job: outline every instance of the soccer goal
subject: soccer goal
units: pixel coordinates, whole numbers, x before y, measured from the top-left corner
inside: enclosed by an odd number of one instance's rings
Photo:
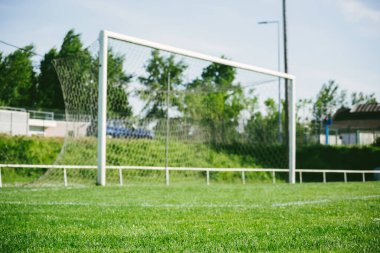
[[[65,177],[71,178],[80,177],[96,181],[98,185],[144,182],[160,182],[168,184],[172,182],[204,180],[208,183],[212,180],[254,180],[258,178],[271,178],[276,171],[283,172],[282,179],[295,183],[295,76],[229,60],[228,56],[219,58],[108,31],[101,31],[97,43],[80,54],[67,59],[56,60],[54,64],[61,83],[66,105],[67,135],[56,165],[91,166],[81,171],[72,169]],[[97,166],[97,174],[94,170],[92,166]],[[285,93],[289,97],[285,103]]]

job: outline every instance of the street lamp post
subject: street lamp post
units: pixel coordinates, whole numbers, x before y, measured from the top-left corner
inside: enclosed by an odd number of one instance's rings
[[[279,127],[278,132],[278,139],[279,143],[282,143],[282,129],[281,110],[281,80],[282,79],[278,78],[278,123]],[[280,36],[279,21],[260,21],[262,22],[258,22],[258,24],[276,24],[277,26],[277,38],[278,56],[278,70],[280,73]]]

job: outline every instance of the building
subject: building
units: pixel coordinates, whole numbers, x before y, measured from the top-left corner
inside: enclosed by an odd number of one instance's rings
[[[20,108],[0,107],[0,133],[3,133],[11,135],[22,135],[29,136],[36,135],[48,137],[65,137],[67,134],[71,136],[86,136],[91,123],[87,116],[80,119],[77,117],[73,120],[66,120],[65,115],[57,115],[52,112],[45,112],[21,109]]]
[[[334,114],[331,127],[330,128],[329,143],[332,145],[366,145],[374,143],[378,137],[380,139],[380,103],[372,103],[370,104],[359,104],[355,105],[351,108],[341,108]],[[321,138],[325,138],[324,134]]]

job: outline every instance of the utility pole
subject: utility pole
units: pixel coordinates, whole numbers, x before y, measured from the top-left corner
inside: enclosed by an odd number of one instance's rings
[[[287,54],[287,32],[286,13],[286,0],[282,0],[283,6],[282,7],[283,13],[283,36],[284,42],[283,40],[284,50],[284,72],[288,74]],[[289,147],[288,142],[289,144],[289,120],[288,101],[288,79],[285,79],[285,109],[286,107],[285,114],[285,137],[286,142],[285,144],[287,148]]]
[[[281,144],[282,144],[282,134],[283,130],[282,129],[282,122],[281,103],[281,78],[278,78],[278,143]],[[281,69],[280,56],[280,26],[279,21],[275,20],[276,21],[262,21],[257,23],[261,25],[264,24],[276,24],[277,26],[277,69],[280,73]]]

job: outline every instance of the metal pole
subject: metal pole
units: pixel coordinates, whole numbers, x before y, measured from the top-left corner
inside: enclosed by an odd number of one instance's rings
[[[326,172],[323,172],[323,183],[326,183]]]
[[[123,169],[119,168],[119,181],[121,187],[123,184],[122,170]]]
[[[169,101],[170,83],[170,71],[168,74],[167,90],[166,107],[166,117],[167,121],[166,128],[166,137],[165,156],[165,173],[166,185],[168,186],[170,183],[168,163],[169,145],[168,147],[169,137]]]
[[[67,187],[67,173],[66,168],[63,168],[64,180],[64,186]]]
[[[276,184],[276,180],[275,171],[272,171],[272,183],[275,184]]]
[[[300,181],[301,185],[303,183],[302,172],[301,171],[299,173]]]
[[[241,173],[242,179],[242,183],[245,184],[245,171],[242,171],[242,175]]]
[[[295,79],[292,79],[288,84],[287,89],[288,87],[288,122],[287,120],[288,126],[288,145],[289,167],[289,183],[293,183],[294,184],[296,180],[296,174],[295,176],[296,170],[296,123],[295,119],[296,119],[295,90],[296,90],[295,83]]]
[[[10,126],[10,134],[12,137],[13,133],[13,112],[11,112],[10,115],[11,115]]]
[[[101,31],[99,37],[100,46],[99,51],[99,73],[98,96],[98,171],[97,184],[105,187],[106,181],[106,132],[107,92],[107,64],[108,44],[108,40],[107,35],[105,31]]]
[[[365,181],[365,173],[362,173],[362,180],[364,184]]]
[[[290,135],[291,129],[289,129],[291,124],[293,124],[289,121],[292,121],[290,114],[290,110],[287,108],[292,107],[292,103],[290,97],[292,96],[289,92],[289,79],[285,79],[285,109],[286,107],[285,114],[285,139],[287,146],[289,149],[289,153],[292,153],[291,148],[292,137]],[[286,10],[286,0],[282,0],[283,22],[283,41],[284,63],[284,73],[288,73],[287,43],[287,31]],[[293,183],[290,179],[289,181],[294,184],[295,179]],[[294,85],[294,81],[293,79],[293,83]]]
[[[279,76],[278,81],[278,120],[279,128],[278,139],[279,143],[282,143],[282,119],[281,114],[282,116],[281,109],[281,79]],[[279,23],[278,21],[276,22],[277,26],[277,33],[278,59],[278,70],[280,73],[280,34]]]
[[[210,174],[208,169],[206,172],[206,184],[209,185],[210,181]]]
[[[347,183],[347,174],[348,173],[344,172],[344,182]]]
[[[282,78],[278,77],[278,142],[281,143],[282,143],[282,133],[281,106],[281,79]],[[280,34],[279,21],[261,21],[263,22],[258,22],[258,24],[276,24],[277,26],[277,66],[278,72],[280,72]]]

